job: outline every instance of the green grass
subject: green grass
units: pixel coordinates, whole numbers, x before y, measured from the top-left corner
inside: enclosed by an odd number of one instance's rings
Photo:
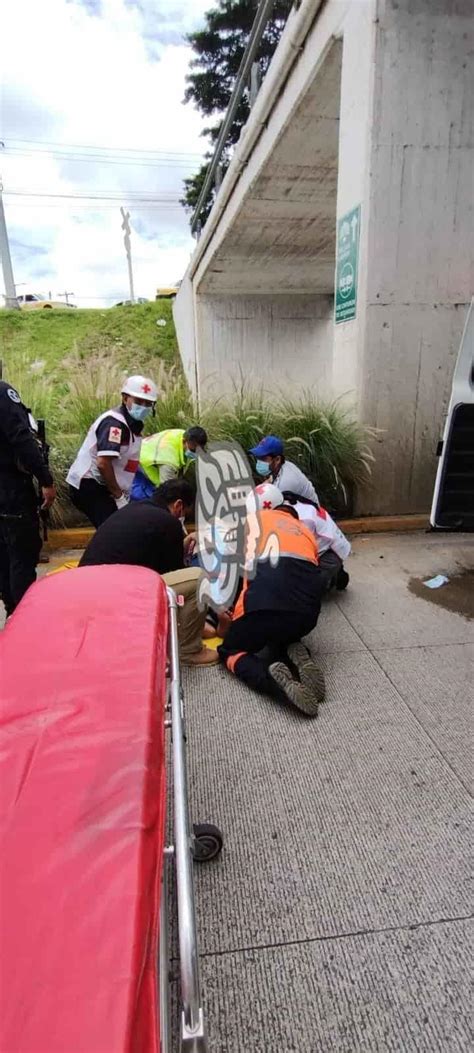
[[[65,475],[91,423],[101,413],[120,401],[121,382],[128,373],[141,372],[154,378],[159,390],[156,417],[147,419],[145,433],[200,423],[205,427],[211,440],[237,440],[246,452],[269,432],[283,437],[288,459],[295,461],[312,480],[325,507],[338,514],[351,512],[356,487],[369,481],[373,458],[369,445],[372,434],[357,423],[353,414],[339,402],[323,404],[310,394],[299,399],[281,395],[271,399],[262,390],[248,388],[243,378],[231,397],[208,400],[197,414],[180,367],[170,302],[165,300],[145,305],[101,311],[0,312],[1,355],[6,379],[16,386],[37,417],[45,417],[51,449],[51,462],[60,496],[53,509],[54,525],[77,524],[78,517],[69,504]],[[162,328],[155,324],[158,318],[165,318],[168,324]]]
[[[55,525],[77,522],[77,516],[69,505],[64,477],[91,422],[103,411],[120,402],[121,383],[126,374],[141,373],[154,377],[162,394],[159,416],[151,430],[180,424],[186,409],[192,417],[190,399],[181,371],[170,300],[161,300],[131,307],[91,310],[74,310],[0,311],[0,357],[3,367],[3,376],[18,389],[25,404],[31,408],[36,417],[45,418],[51,450],[51,459],[60,498],[55,504],[52,518]],[[158,319],[166,320],[166,326],[157,326]]]
[[[157,357],[171,364],[178,362],[178,353],[170,300],[161,300],[146,304],[100,310],[72,309],[54,310],[12,311],[0,310],[0,357],[3,361],[3,374],[11,379],[19,364],[28,367],[35,363],[43,363],[35,375],[47,374],[58,380],[67,374],[68,359],[71,354],[84,361],[92,355],[105,354],[112,349],[120,358],[125,369],[133,373],[141,372],[141,360]],[[161,327],[156,324],[159,318],[166,319],[166,326]]]

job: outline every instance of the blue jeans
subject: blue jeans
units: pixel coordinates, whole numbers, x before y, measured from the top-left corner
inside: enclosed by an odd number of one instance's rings
[[[154,484],[150,481],[143,471],[139,468],[136,473],[133,482],[130,496],[130,500],[145,500],[151,498],[156,488]]]

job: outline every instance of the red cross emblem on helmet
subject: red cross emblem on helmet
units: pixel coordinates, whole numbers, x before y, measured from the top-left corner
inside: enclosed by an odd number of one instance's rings
[[[146,383],[142,385],[142,391],[146,394],[150,392],[151,390],[151,386]]]
[[[263,503],[263,509],[272,509],[272,502],[269,500],[264,500]]]

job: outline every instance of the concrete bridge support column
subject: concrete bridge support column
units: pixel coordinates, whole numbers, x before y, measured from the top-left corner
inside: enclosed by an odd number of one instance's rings
[[[361,204],[359,275],[356,319],[334,325],[333,394],[355,390],[359,415],[363,422],[381,430],[374,447],[377,455],[372,491],[359,495],[360,509],[377,513],[425,511],[430,505],[435,469],[435,451],[451,386],[454,365],[472,288],[472,117],[472,58],[472,8],[469,0],[380,0],[375,4],[350,4],[343,25],[343,36],[337,213],[339,218]]]

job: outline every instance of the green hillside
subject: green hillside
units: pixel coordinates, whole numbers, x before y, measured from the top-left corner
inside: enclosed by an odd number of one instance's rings
[[[367,485],[373,456],[367,445],[372,436],[341,403],[323,404],[314,390],[294,399],[286,393],[270,396],[262,388],[251,390],[243,376],[232,394],[224,399],[212,390],[198,409],[193,404],[180,364],[170,301],[163,300],[147,304],[103,310],[45,310],[18,312],[0,310],[0,357],[3,363],[3,377],[19,390],[21,397],[37,418],[45,418],[51,450],[51,462],[59,495],[51,513],[54,525],[77,524],[78,516],[70,504],[65,476],[91,423],[103,412],[119,402],[124,375],[138,373],[152,377],[159,389],[155,416],[146,420],[145,435],[170,427],[185,427],[201,422],[212,440],[236,440],[247,451],[265,434],[279,434],[286,442],[287,453],[313,481],[326,507],[347,511],[358,483]]]
[[[148,361],[156,356],[171,365],[177,362],[178,354],[170,300],[162,300],[141,305],[100,310],[79,309],[18,311],[0,310],[0,356],[3,362],[4,375],[15,381],[15,373],[33,364],[36,375],[50,375],[61,376],[71,354],[77,357],[120,352],[126,367],[139,372],[141,359]],[[158,319],[166,320],[166,326],[157,326]]]

